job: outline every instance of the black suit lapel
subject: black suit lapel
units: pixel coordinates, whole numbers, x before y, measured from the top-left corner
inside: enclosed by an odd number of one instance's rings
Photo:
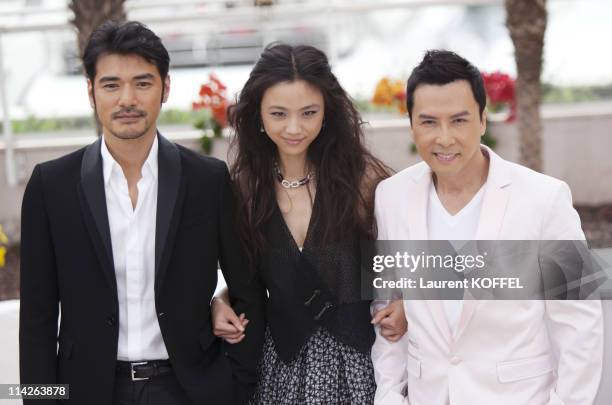
[[[79,190],[79,194],[82,208],[84,212],[85,222],[106,278],[113,290],[116,291],[116,281],[108,216],[105,195],[103,171],[101,153],[100,153],[102,138],[86,148],[83,157],[81,167],[81,180]]]
[[[182,191],[181,161],[178,147],[158,133],[158,190],[156,224],[155,249],[155,270],[156,274],[155,291],[157,292],[164,278],[168,264],[170,253],[170,249],[176,233],[176,222],[179,216],[174,214],[180,211]]]

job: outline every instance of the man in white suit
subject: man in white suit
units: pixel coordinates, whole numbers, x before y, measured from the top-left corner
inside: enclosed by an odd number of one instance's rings
[[[376,404],[449,405],[579,405],[592,404],[597,393],[601,374],[603,353],[603,327],[600,300],[578,301],[485,301],[469,300],[457,301],[405,300],[404,307],[409,331],[397,342],[390,342],[378,335],[372,352],[377,384]],[[423,161],[380,183],[376,193],[376,216],[379,240],[571,240],[584,239],[579,217],[572,205],[570,190],[564,182],[504,160],[479,142],[486,129],[486,95],[479,71],[467,61],[454,53],[445,51],[430,51],[412,73],[407,84],[408,107],[415,144]]]

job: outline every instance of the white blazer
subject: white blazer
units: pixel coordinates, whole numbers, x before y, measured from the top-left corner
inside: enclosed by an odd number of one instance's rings
[[[377,385],[375,404],[449,405],[592,405],[598,391],[603,361],[603,322],[600,301],[487,301],[465,300],[456,333],[452,336],[441,301],[407,300],[404,305],[409,331],[396,343],[388,342],[378,331],[372,354]],[[504,160],[483,145],[490,158],[489,171],[475,240],[573,240],[584,239],[579,217],[572,205],[570,189],[564,182]],[[431,169],[422,161],[380,183],[376,191],[375,212],[380,240],[426,240],[428,195],[432,179]]]

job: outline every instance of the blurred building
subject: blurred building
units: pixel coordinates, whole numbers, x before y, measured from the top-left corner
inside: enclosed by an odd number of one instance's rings
[[[376,82],[383,76],[406,77],[426,49],[447,48],[462,54],[485,71],[501,70],[513,74],[515,70],[512,45],[504,25],[505,17],[502,0],[450,0],[430,5],[428,1],[342,0],[277,0],[272,6],[256,7],[253,0],[164,1],[154,0],[127,0],[128,18],[142,21],[159,33],[171,54],[173,87],[168,107],[188,109],[195,94],[195,88],[212,70],[226,82],[231,92],[239,91],[255,61],[266,44],[275,41],[312,44],[326,51],[341,82],[354,97],[369,98]],[[68,0],[0,0],[0,36],[7,80],[6,90],[13,118],[72,116],[88,115],[89,110],[73,28],[67,24],[70,14],[66,6]],[[564,85],[612,83],[612,54],[602,51],[604,38],[612,36],[612,2],[601,0],[548,0],[549,24],[546,37],[544,82]],[[60,93],[63,101],[56,100]]]

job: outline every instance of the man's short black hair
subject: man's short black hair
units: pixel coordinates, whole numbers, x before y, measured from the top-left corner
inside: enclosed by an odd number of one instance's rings
[[[447,50],[428,50],[419,65],[412,72],[407,82],[407,110],[412,120],[412,111],[414,104],[414,93],[418,86],[423,84],[438,85],[444,85],[459,80],[466,80],[470,85],[473,95],[479,106],[479,111],[481,119],[486,105],[486,93],[483,80],[480,71],[468,61],[455,53]]]
[[[141,23],[133,21],[121,23],[112,21],[107,21],[96,28],[92,33],[83,53],[83,65],[88,78],[93,81],[96,74],[96,64],[99,57],[108,54],[115,54],[126,55],[130,54],[140,56],[157,67],[163,83],[168,75],[170,58],[166,49],[157,35]]]

